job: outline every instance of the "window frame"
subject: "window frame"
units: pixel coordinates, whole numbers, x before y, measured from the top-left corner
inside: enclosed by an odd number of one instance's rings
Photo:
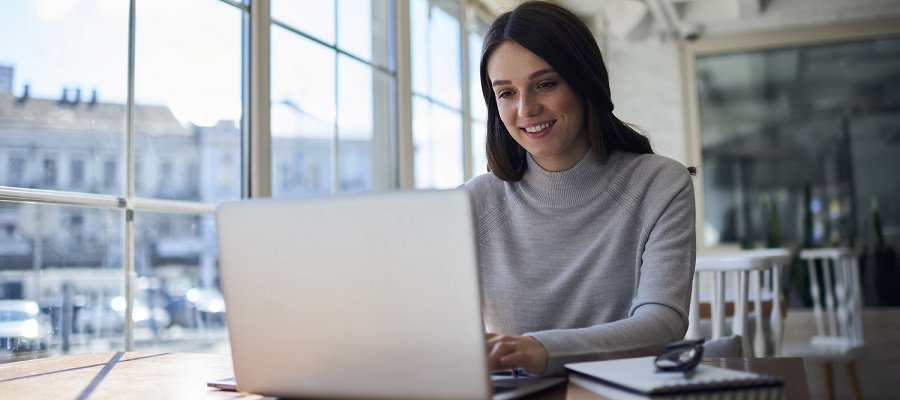
[[[414,150],[412,140],[412,85],[411,78],[409,1],[389,0],[388,18],[393,26],[393,68],[378,65],[374,60],[367,61],[349,52],[300,32],[286,24],[281,24],[270,17],[270,0],[255,0],[248,3],[242,0],[211,0],[239,9],[242,14],[242,110],[240,147],[241,161],[231,160],[241,169],[240,195],[242,199],[272,196],[272,139],[270,135],[270,28],[275,24],[334,50],[338,56],[344,55],[395,77],[394,92],[392,116],[396,118],[390,129],[392,153],[389,160],[391,176],[387,178],[392,189],[409,189],[414,187]],[[136,0],[129,0],[127,55],[127,85],[124,147],[116,153],[104,152],[99,166],[84,165],[84,179],[88,180],[93,173],[99,176],[103,185],[106,173],[106,162],[115,162],[115,185],[125,184],[121,194],[87,193],[84,187],[52,190],[5,186],[0,185],[0,202],[86,207],[91,209],[124,211],[121,245],[126,305],[123,334],[125,351],[134,351],[134,325],[132,316],[134,311],[137,280],[135,268],[135,213],[160,213],[202,216],[214,214],[218,203],[141,197],[136,195],[136,166],[139,158],[135,151],[135,86]],[[479,77],[469,77],[468,40],[475,14],[484,21],[493,19],[486,7],[478,0],[452,0],[460,5],[461,79],[464,179],[471,178],[472,147],[471,142],[471,107],[469,100],[469,81]],[[43,166],[23,155],[25,173],[21,185],[28,185],[28,173],[36,180],[42,179]],[[19,157],[19,153],[10,153],[1,172],[8,174],[9,158]],[[57,180],[68,180],[57,171]],[[57,170],[61,165],[62,159],[57,159]],[[44,152],[57,150],[44,148]]]

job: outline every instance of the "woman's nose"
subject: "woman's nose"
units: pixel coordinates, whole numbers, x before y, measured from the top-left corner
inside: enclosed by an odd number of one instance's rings
[[[540,114],[541,110],[541,103],[532,95],[524,94],[519,97],[519,106],[518,108],[520,117],[529,117],[534,116]]]

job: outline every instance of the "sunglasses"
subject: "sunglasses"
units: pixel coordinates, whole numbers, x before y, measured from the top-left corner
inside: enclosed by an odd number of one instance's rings
[[[697,340],[687,340],[670,343],[655,359],[654,363],[657,372],[683,372],[688,379],[702,359],[705,339],[699,339]]]

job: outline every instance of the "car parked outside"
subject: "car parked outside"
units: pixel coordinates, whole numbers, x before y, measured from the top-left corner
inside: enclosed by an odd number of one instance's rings
[[[124,328],[126,302],[124,296],[113,297],[108,303],[100,305],[90,306],[80,309],[75,318],[74,326],[76,331],[84,333],[103,334],[117,334],[122,332]],[[146,301],[142,299],[136,299],[132,316],[135,330],[147,328],[156,331],[168,328],[171,322],[169,314],[164,308],[159,306],[149,307]]]
[[[45,356],[48,352],[52,337],[52,331],[48,316],[40,313],[40,308],[36,302],[27,300],[0,300],[0,362],[15,361],[24,358],[33,358]]]

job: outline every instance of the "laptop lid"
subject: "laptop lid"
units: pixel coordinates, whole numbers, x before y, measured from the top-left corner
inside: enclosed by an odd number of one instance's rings
[[[445,191],[407,191],[292,200],[253,200],[222,204],[216,212],[220,259],[221,284],[228,310],[226,316],[237,384],[242,391],[272,396],[463,399],[490,397],[470,201],[467,192],[457,189]]]

